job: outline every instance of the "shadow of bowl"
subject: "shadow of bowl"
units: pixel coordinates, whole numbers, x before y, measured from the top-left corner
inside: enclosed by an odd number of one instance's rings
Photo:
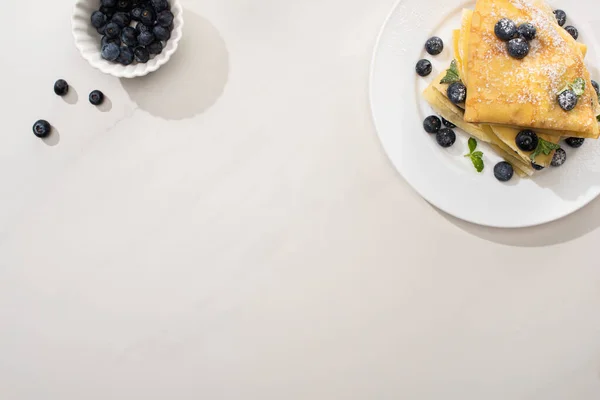
[[[174,54],[170,61],[159,70],[147,76],[133,79],[121,79],[121,84],[132,100],[142,109],[157,117],[169,120],[178,120],[190,118],[203,112],[215,104],[223,92],[228,79],[229,69],[229,57],[225,42],[214,26],[205,19],[188,10],[184,10],[184,18],[186,22],[185,31],[180,43],[178,52]]]

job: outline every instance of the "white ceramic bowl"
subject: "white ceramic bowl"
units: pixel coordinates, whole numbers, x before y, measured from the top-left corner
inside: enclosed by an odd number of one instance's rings
[[[180,40],[182,36],[183,24],[183,10],[178,0],[168,0],[171,6],[171,10],[174,15],[173,29],[171,36],[161,54],[155,56],[146,63],[134,63],[128,66],[124,66],[120,64],[107,61],[101,57],[101,47],[100,43],[101,37],[96,30],[91,24],[90,18],[92,13],[100,7],[100,0],[76,0],[72,20],[72,30],[76,45],[84,59],[88,61],[92,67],[96,68],[104,73],[121,78],[131,78],[144,76],[159,69],[163,65],[168,62],[171,57],[177,49]]]

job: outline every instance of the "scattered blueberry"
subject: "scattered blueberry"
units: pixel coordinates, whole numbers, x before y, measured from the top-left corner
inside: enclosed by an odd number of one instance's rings
[[[101,0],[101,5],[108,8],[116,8],[117,4],[117,0]]]
[[[119,37],[119,36],[121,32],[121,27],[117,24],[113,22],[109,22],[105,27],[105,35],[110,38],[114,38]]]
[[[455,82],[448,86],[447,95],[451,102],[455,104],[460,104],[465,102],[467,94],[467,88],[460,82]]]
[[[108,38],[107,36],[103,36],[101,40],[101,48],[110,43],[114,43],[119,46],[121,45],[121,41],[119,37],[115,38]]]
[[[143,46],[147,46],[154,42],[155,38],[154,34],[150,31],[145,31],[141,33],[140,33],[137,38],[138,43]]]
[[[533,163],[535,162],[531,162],[532,168],[537,171],[540,171],[544,169],[546,167]]]
[[[139,46],[141,47],[136,47],[134,50],[134,54],[136,61],[141,63],[145,63],[149,60],[150,56],[149,52],[146,48]]]
[[[433,37],[429,39],[428,39],[425,45],[425,48],[427,52],[431,55],[438,55],[443,51],[444,45],[444,44],[441,38],[437,37]],[[170,23],[165,25],[161,24],[161,25],[165,26],[169,26],[171,24]],[[171,17],[171,21],[172,23],[172,19]],[[159,22],[160,24],[160,20],[159,18]]]
[[[454,128],[456,128],[456,125],[454,124],[442,117],[442,122],[445,127],[453,129]]]
[[[573,26],[568,26],[564,28],[576,41],[578,38],[578,30]]]
[[[600,87],[598,83],[599,82],[597,82],[593,80],[591,82],[598,96],[600,97]]]
[[[37,120],[33,126],[33,132],[37,137],[42,138],[43,138],[49,135],[51,131],[51,127],[49,123],[45,120]]]
[[[113,22],[117,24],[122,29],[130,25],[131,19],[128,13],[122,12],[118,12],[116,13],[115,13],[111,20],[111,22]]]
[[[132,10],[130,14],[131,14],[131,19],[135,21],[140,21],[142,13],[143,13],[144,9],[140,7],[137,7],[133,9]]]
[[[535,26],[533,24],[529,23],[522,23],[518,28],[518,32],[521,37],[528,41],[529,41],[533,40],[536,36],[537,30]]]
[[[566,22],[567,18],[567,14],[562,10],[558,9],[554,11],[555,16],[558,23],[562,28]]]
[[[555,151],[553,158],[551,162],[551,166],[556,167],[562,166],[565,162],[567,158],[567,155],[565,151],[561,148],[560,148]]]
[[[150,54],[156,55],[161,53],[163,49],[163,47],[162,42],[158,41],[156,41],[150,44],[151,45],[146,46],[146,48]]]
[[[117,9],[121,11],[130,11],[132,6],[132,4],[131,0],[118,0],[117,3]]]
[[[425,59],[419,60],[416,66],[416,71],[419,76],[424,77],[429,75],[432,71],[432,66],[431,62]]]
[[[436,116],[429,116],[424,120],[423,125],[424,129],[426,132],[431,134],[436,133],[440,130],[441,126],[441,120]]]
[[[504,19],[499,20],[495,26],[494,31],[496,35],[500,40],[504,41],[508,41],[512,39],[516,36],[517,32],[517,25],[511,20],[507,18],[502,18]]]
[[[121,64],[125,66],[130,65],[134,60],[134,51],[129,47],[122,47],[119,56],[116,61]]]
[[[93,90],[89,95],[89,99],[90,103],[96,106],[100,105],[103,103],[104,99],[104,95],[101,91],[97,90]]]
[[[55,82],[54,87],[54,91],[56,95],[63,96],[67,94],[69,90],[69,86],[67,82],[62,79],[60,79]]]
[[[570,89],[561,92],[558,96],[558,101],[561,108],[566,111],[570,111],[575,108],[578,102],[578,98],[574,91]]]
[[[100,11],[95,11],[91,16],[91,21],[92,25],[96,28],[99,28],[103,26],[107,23],[107,19],[108,19],[106,15]]]
[[[168,9],[169,8],[169,4],[167,0],[151,0],[151,3],[154,9],[157,13]]]
[[[502,182],[506,182],[510,180],[513,176],[514,172],[513,166],[509,163],[505,161],[504,161],[497,163],[494,168],[494,174],[497,179]]]
[[[102,58],[103,58],[109,61],[114,61],[119,57],[120,51],[120,47],[115,43],[108,43],[102,47],[101,54]]]
[[[122,30],[121,37],[121,41],[126,45],[130,47],[134,47],[138,45],[138,40],[137,38],[138,34],[136,30],[134,28],[127,26]]]
[[[455,143],[456,137],[454,131],[448,128],[442,128],[437,132],[436,136],[436,140],[438,144],[442,147],[446,148],[450,147]]]
[[[533,151],[537,148],[539,140],[537,134],[530,130],[524,130],[519,132],[515,140],[517,146],[521,151],[529,152]]]
[[[522,59],[527,56],[530,50],[530,46],[528,42],[523,37],[520,37],[509,40],[507,44],[507,49],[510,56],[516,59]]]
[[[162,26],[158,25],[155,25],[153,29],[154,36],[159,40],[162,41],[167,41],[170,37],[171,33],[168,29]]]
[[[149,26],[153,26],[156,20],[156,15],[153,9],[149,8],[147,8],[142,11],[140,18],[140,22],[144,24]]]
[[[566,144],[573,148],[578,148],[582,146],[585,140],[584,138],[568,137],[570,138],[565,139]]]
[[[151,31],[151,27],[149,27],[140,22],[138,23],[137,23],[136,27],[135,27],[138,32],[139,33],[149,31]]]

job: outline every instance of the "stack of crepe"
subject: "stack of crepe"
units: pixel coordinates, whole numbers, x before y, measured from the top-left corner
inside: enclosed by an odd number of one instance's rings
[[[570,34],[557,24],[552,10],[543,0],[478,0],[474,11],[464,9],[461,28],[454,32],[453,42],[456,66],[460,79],[467,88],[467,98],[464,104],[455,105],[446,96],[448,84],[440,83],[446,72],[437,77],[424,93],[424,97],[440,115],[474,137],[489,144],[502,157],[509,162],[520,176],[531,176],[534,172],[530,152],[525,152],[516,147],[515,138],[521,130],[530,129],[536,132],[539,138],[555,144],[563,137],[598,138],[600,131],[596,116],[600,113],[598,97],[591,83],[590,75],[584,63],[587,46],[576,42]],[[495,36],[494,27],[501,18],[509,18],[518,24],[530,22],[537,28],[537,36],[530,44],[530,54],[522,60],[511,58],[507,52],[506,45]],[[557,95],[564,87],[578,78],[585,79],[585,91],[572,111],[564,111],[558,103]],[[541,153],[533,160],[535,164],[546,167],[550,164],[554,151],[547,154]]]

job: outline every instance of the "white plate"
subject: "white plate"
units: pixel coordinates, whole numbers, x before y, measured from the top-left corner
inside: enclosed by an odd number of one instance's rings
[[[580,149],[572,149],[561,143],[568,155],[567,162],[561,168],[549,168],[530,179],[521,179],[516,176],[507,184],[500,183],[493,176],[493,166],[501,160],[487,145],[480,143],[479,147],[484,153],[485,169],[482,174],[476,173],[469,159],[463,157],[467,152],[467,135],[456,128],[458,139],[452,148],[444,149],[438,146],[433,135],[425,133],[422,126],[424,118],[435,113],[420,96],[428,83],[447,67],[452,59],[452,30],[460,26],[460,15],[463,8],[474,8],[475,1],[466,2],[442,0],[401,0],[392,11],[383,27],[376,45],[371,68],[370,95],[372,111],[378,134],[385,150],[395,167],[411,186],[431,204],[454,216],[470,222],[493,227],[526,227],[550,222],[574,212],[587,204],[600,193],[600,143],[588,139]],[[600,30],[593,21],[594,1],[582,0],[578,2],[553,2],[553,7],[564,9],[568,15],[567,24],[576,26],[580,33],[579,40],[590,46],[586,60],[593,79],[600,80],[597,40],[600,36]],[[437,56],[430,56],[423,49],[425,41],[433,35],[443,38],[445,45],[443,53]],[[434,69],[430,76],[422,78],[415,74],[415,64],[422,57],[432,61]]]

